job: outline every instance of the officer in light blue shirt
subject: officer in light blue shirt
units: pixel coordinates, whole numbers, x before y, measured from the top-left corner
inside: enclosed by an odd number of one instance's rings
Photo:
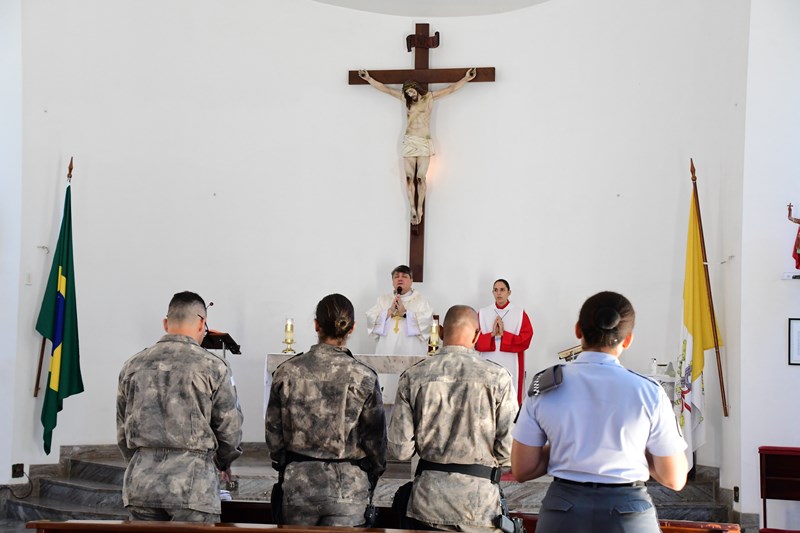
[[[618,358],[632,343],[635,313],[631,304],[624,296],[613,292],[601,292],[588,299],[581,309],[576,330],[584,351],[575,362],[561,367],[561,382],[550,387],[543,386],[535,379],[520,412],[513,434],[512,473],[521,482],[548,474],[555,477],[542,503],[536,533],[604,531],[635,531],[639,533],[658,533],[659,529],[655,508],[645,486],[650,476],[670,489],[679,490],[685,485],[688,466],[684,451],[687,445],[681,435],[668,398],[658,383],[624,368]]]

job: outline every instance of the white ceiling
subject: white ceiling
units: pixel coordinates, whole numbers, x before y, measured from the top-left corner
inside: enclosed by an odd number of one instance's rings
[[[385,14],[415,17],[445,17],[468,16],[494,14],[517,10],[548,1],[546,0],[315,0],[322,3],[363,11]]]

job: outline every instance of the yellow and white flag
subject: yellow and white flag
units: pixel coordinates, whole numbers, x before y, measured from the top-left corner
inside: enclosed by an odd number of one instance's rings
[[[705,397],[703,376],[704,370],[705,351],[715,348],[714,335],[712,327],[712,301],[706,281],[703,256],[701,227],[696,188],[693,187],[687,242],[685,275],[683,301],[684,301],[681,340],[681,350],[678,361],[678,378],[676,382],[675,407],[684,437],[688,445],[687,452],[690,469],[692,466],[692,452],[705,443],[704,403]]]

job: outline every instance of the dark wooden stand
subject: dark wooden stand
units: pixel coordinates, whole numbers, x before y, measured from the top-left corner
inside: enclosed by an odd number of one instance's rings
[[[232,354],[241,355],[240,345],[226,332],[222,332],[214,330],[209,330],[206,334],[201,345],[204,348],[208,350],[216,349],[217,350],[223,350],[223,359],[228,351],[230,351]]]
[[[760,462],[760,480],[763,511],[763,520],[764,528],[767,528],[767,499],[772,499],[800,501],[800,448],[792,447],[781,447],[763,446],[759,448]]]

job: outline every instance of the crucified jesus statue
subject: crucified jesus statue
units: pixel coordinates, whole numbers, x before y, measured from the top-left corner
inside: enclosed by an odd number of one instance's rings
[[[792,257],[795,259],[796,269],[800,270],[800,228],[799,226],[793,249]],[[800,225],[800,219],[796,218],[792,216],[792,212],[793,204],[789,203],[787,206],[788,210],[788,220],[796,224]]]
[[[407,124],[402,147],[402,151],[408,198],[411,211],[411,224],[416,225],[422,221],[423,207],[426,191],[426,176],[431,156],[434,155],[433,143],[430,131],[430,123],[434,100],[457,91],[476,76],[476,68],[469,68],[462,79],[440,90],[429,91],[416,81],[406,81],[400,90],[391,88],[371,77],[367,70],[359,70],[358,75],[376,89],[405,102],[407,117]]]

